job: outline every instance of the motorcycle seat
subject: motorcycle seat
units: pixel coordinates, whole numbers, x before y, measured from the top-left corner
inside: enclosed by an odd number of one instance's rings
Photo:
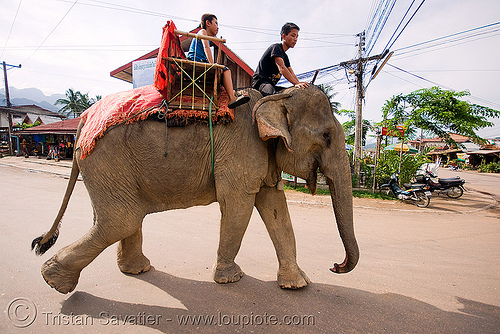
[[[439,179],[440,184],[445,185],[450,185],[455,184],[459,185],[465,182],[462,179],[458,178],[452,178],[450,179]]]
[[[424,183],[415,183],[411,184],[409,183],[405,183],[404,186],[407,189],[419,189],[425,186],[427,185]]]
[[[448,182],[454,181],[461,180],[460,177],[456,176],[458,177],[452,178],[442,178],[438,179],[441,181]]]

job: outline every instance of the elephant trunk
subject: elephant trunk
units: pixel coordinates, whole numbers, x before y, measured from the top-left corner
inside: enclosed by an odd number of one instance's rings
[[[348,164],[345,172],[342,167],[338,166],[334,172],[335,176],[332,178],[325,174],[329,187],[338,230],[344,246],[346,254],[344,261],[339,264],[335,263],[333,268],[330,268],[331,271],[337,273],[346,273],[352,270],[357,264],[359,257],[359,248],[354,234],[353,215],[353,210],[352,187]]]

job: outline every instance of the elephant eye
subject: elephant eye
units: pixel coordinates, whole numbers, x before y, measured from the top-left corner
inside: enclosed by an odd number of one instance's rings
[[[331,137],[329,132],[327,131],[323,133],[323,137],[326,143],[326,145],[328,148],[331,144]]]

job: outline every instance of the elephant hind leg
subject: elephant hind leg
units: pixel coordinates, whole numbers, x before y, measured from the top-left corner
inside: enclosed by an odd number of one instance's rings
[[[131,274],[139,274],[143,272],[147,272],[150,268],[150,262],[148,258],[143,254],[142,249],[143,236],[142,235],[142,228],[139,228],[135,233],[128,237],[123,239],[119,242],[117,254],[117,260],[119,269],[124,273]]]
[[[62,293],[66,293],[70,292],[76,287],[81,271],[89,264],[105,249],[112,244],[120,240],[125,239],[137,233],[142,221],[142,217],[135,217],[129,211],[119,216],[114,216],[110,218],[99,217],[89,232],[76,242],[63,248],[59,251],[50,259],[43,264],[41,269],[42,275],[47,283],[56,290]]]

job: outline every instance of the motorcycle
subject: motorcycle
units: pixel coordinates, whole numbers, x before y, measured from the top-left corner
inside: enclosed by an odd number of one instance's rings
[[[416,183],[408,184],[404,184],[404,187],[408,189],[419,188],[424,184],[429,186],[429,191],[438,193],[445,193],[448,197],[456,199],[461,197],[465,190],[464,186],[465,180],[460,178],[458,175],[456,178],[449,178],[443,179],[439,178],[430,171],[426,171],[424,175],[418,175],[416,178]]]
[[[416,206],[421,207],[427,207],[430,202],[431,192],[427,190],[430,188],[426,185],[421,185],[421,187],[405,190],[400,187],[398,178],[398,174],[393,174],[390,179],[389,183],[381,185],[380,188],[389,188],[392,192],[395,197],[401,200],[412,201]]]

